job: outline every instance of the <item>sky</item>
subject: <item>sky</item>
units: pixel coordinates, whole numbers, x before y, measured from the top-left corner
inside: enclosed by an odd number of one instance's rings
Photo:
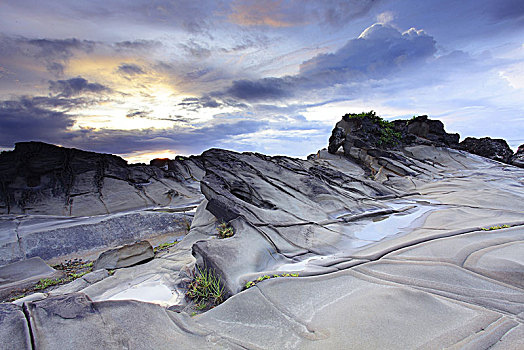
[[[0,150],[12,149],[18,141],[41,141],[68,147],[120,155],[130,162],[146,162],[157,157],[198,154],[209,148],[216,148],[295,156],[305,156],[327,146],[331,130],[343,114],[373,110],[388,120],[426,114],[443,121],[448,132],[459,132],[462,136],[505,138],[514,150],[524,142],[524,0],[324,0],[169,1],[165,0],[2,0],[0,4]]]

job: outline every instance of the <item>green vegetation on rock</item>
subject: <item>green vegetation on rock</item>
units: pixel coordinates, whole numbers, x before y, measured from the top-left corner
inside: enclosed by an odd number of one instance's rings
[[[159,245],[153,249],[155,253],[162,251],[163,251],[167,250],[180,242],[177,241],[172,241],[174,242],[169,242],[163,243]]]
[[[505,224],[504,225],[500,225],[494,226],[487,228],[482,228],[483,231],[489,231],[501,229],[505,228],[509,228],[510,226]]]
[[[372,110],[368,112],[357,113],[348,113],[343,116],[344,119],[367,119],[373,124],[379,127],[379,139],[376,143],[381,146],[393,145],[397,145],[400,141],[402,137],[401,133],[395,131],[392,123],[382,118],[375,113],[376,112]]]
[[[217,229],[219,238],[228,238],[233,236],[234,235],[234,231],[232,227],[229,226],[225,223],[221,223],[218,227]]]
[[[285,273],[278,275],[279,274],[275,274],[272,276],[266,275],[258,277],[257,279],[252,281],[248,281],[245,285],[245,289],[247,289],[264,280],[273,278],[286,277],[299,277],[299,273]]]
[[[225,300],[225,288],[221,281],[221,280],[214,270],[206,268],[201,268],[197,266],[193,279],[189,285],[189,287],[186,296],[194,302],[198,310],[202,310],[215,307]]]

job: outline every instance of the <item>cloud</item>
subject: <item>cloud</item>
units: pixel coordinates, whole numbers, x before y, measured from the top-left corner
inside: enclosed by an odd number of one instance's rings
[[[193,40],[191,40],[183,44],[180,44],[179,47],[186,51],[190,56],[198,58],[206,58],[210,56],[211,54],[211,50],[201,44],[200,44]]]
[[[390,26],[382,24],[374,24],[363,31],[359,38],[351,39],[342,47],[333,53],[317,55],[301,64],[298,74],[292,76],[263,78],[256,80],[241,80],[233,81],[232,85],[224,91],[214,94],[219,97],[228,96],[246,101],[277,100],[295,96],[299,92],[301,93],[319,89],[330,88],[338,84],[358,83],[369,80],[379,80],[387,78],[390,74],[394,73],[432,57],[436,51],[436,43],[434,39],[421,30],[411,29],[403,33]]]
[[[50,86],[49,87],[50,91],[57,94],[58,97],[67,97],[65,98],[76,96],[87,93],[99,94],[104,93],[111,92],[111,89],[101,84],[97,83],[89,83],[86,79],[79,77],[66,80],[49,81]]]
[[[63,112],[54,111],[41,106],[41,101],[36,101],[31,98],[24,97],[19,100],[4,101],[0,102],[0,121],[2,126],[0,129],[0,147],[11,147],[16,142],[23,140],[40,140],[50,142],[61,142],[67,139],[66,130],[72,127],[74,123],[73,117]]]
[[[131,64],[123,63],[118,67],[117,72],[123,75],[129,75],[129,76],[145,74],[145,71],[139,66],[135,64]]]
[[[350,23],[352,19],[364,16],[375,6],[381,1],[374,0],[326,0],[321,2],[314,0],[291,1],[271,0],[259,1],[261,0],[249,0],[247,1],[234,1],[231,5],[231,11],[228,16],[228,20],[233,23],[243,26],[262,26],[278,28],[281,27],[304,26],[312,23],[328,25],[338,27],[344,26]]]
[[[97,43],[87,40],[80,40],[75,38],[65,39],[30,39],[23,37],[11,37],[0,34],[0,55],[14,65],[28,58],[33,59],[37,64],[42,65],[51,73],[55,76],[61,76],[70,59],[73,57],[75,52],[81,52],[88,53],[92,51]]]
[[[300,67],[300,76],[313,77],[320,74],[331,76],[335,82],[343,82],[352,78],[367,79],[379,79],[390,73],[403,67],[432,56],[436,51],[435,40],[420,30],[418,31],[412,28],[401,34],[397,29],[381,24],[375,24],[368,28],[356,39],[351,40],[333,54],[321,54],[303,63]]]
[[[48,105],[54,104],[44,97],[24,97],[17,100],[0,101],[0,147],[11,148],[15,142],[36,140],[71,147],[75,147],[88,150],[118,154],[126,154],[145,149],[156,150],[172,149],[187,154],[199,153],[211,147],[224,147],[238,136],[254,133],[268,126],[268,121],[248,119],[244,117],[231,119],[218,117],[204,123],[196,124],[189,124],[192,120],[179,116],[164,118],[177,123],[172,128],[160,129],[125,130],[80,128],[72,130],[76,117],[65,112],[52,110]],[[147,118],[151,117],[147,111],[134,110],[129,112],[128,117]]]
[[[113,44],[114,47],[120,50],[124,49],[129,50],[149,50],[162,46],[162,43],[158,41],[154,40],[135,40],[133,41],[123,41],[117,42]]]
[[[254,101],[272,99],[280,99],[286,97],[291,96],[293,91],[293,84],[292,82],[293,78],[289,77],[285,78],[265,78],[257,80],[241,80],[233,81],[232,86],[225,91],[224,95],[248,101]]]
[[[214,98],[210,96],[203,96],[201,97],[195,97],[185,98],[179,103],[176,105],[188,111],[196,112],[200,109],[205,108],[221,108],[229,106],[230,107],[241,108],[243,109],[248,107],[245,104],[236,102],[234,99],[226,98],[223,99],[219,102]]]

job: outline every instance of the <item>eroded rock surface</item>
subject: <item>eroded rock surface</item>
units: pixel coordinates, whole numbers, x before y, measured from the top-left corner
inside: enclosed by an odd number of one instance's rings
[[[511,160],[511,164],[519,167],[524,168],[524,144],[523,144],[521,145],[520,145],[516,153],[512,156]]]
[[[140,242],[128,244],[123,246],[111,249],[104,252],[96,259],[93,265],[93,270],[106,269],[114,269],[132,266],[145,261],[150,260],[154,257],[153,247],[151,245],[148,241],[140,241]]]
[[[518,349],[524,347],[524,257],[522,253],[524,242],[524,170],[462,151],[442,146],[459,140],[456,136],[447,141],[438,123],[426,129],[423,118],[411,130],[412,142],[385,146],[386,135],[379,131],[368,139],[343,137],[344,152],[330,153],[324,150],[306,160],[212,149],[201,155],[202,168],[207,170],[200,184],[205,199],[197,209],[189,234],[170,251],[145,264],[119,270],[113,275],[79,289],[63,289],[42,300],[27,301],[24,305],[26,322],[37,347],[41,349],[67,348],[192,349],[213,348],[284,349],[471,348]],[[184,295],[195,264],[215,270],[221,277],[231,297],[222,304],[202,314],[190,318],[191,305]],[[234,236],[222,239],[217,237],[217,227],[223,222],[233,227]],[[246,289],[246,283],[264,276],[268,277]],[[402,134],[406,125],[396,128],[393,123],[390,130]],[[296,277],[280,277],[285,272],[293,273]]]
[[[167,171],[154,166],[138,165],[128,165],[126,161],[117,156],[65,148],[39,142],[21,142],[16,144],[14,150],[0,153],[0,214],[36,214],[78,216],[106,214],[127,210],[155,206],[165,206],[175,203],[179,207],[199,200],[198,181],[202,173],[198,159],[194,157],[178,161],[172,161],[171,170]]]
[[[181,212],[174,212],[166,209],[154,210],[136,210],[112,214],[87,217],[64,217],[37,215],[0,215],[0,265],[37,256],[47,260],[70,254],[88,254],[93,251],[102,250],[143,239],[148,239],[159,236],[169,236],[173,237],[184,235],[193,217],[192,213],[181,211],[192,208],[180,208]]]
[[[459,148],[468,152],[488,158],[506,163],[510,163],[512,159],[513,152],[505,140],[501,139],[493,139],[488,137],[480,138],[468,137],[460,143]]]

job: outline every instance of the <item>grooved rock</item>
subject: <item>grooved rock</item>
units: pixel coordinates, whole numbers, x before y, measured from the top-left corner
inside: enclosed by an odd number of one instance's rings
[[[459,144],[459,148],[468,152],[505,163],[509,163],[513,156],[513,152],[505,140],[501,139],[493,139],[489,137],[480,138],[468,137]]]
[[[35,257],[20,261],[3,266],[0,266],[0,298],[3,298],[13,291],[29,287],[37,283],[40,279],[49,278],[56,278],[61,276],[60,272],[47,265],[40,257]]]
[[[85,252],[89,253],[94,250],[102,250],[138,240],[148,239],[157,236],[179,236],[186,233],[187,224],[191,222],[193,214],[187,213],[169,212],[165,210],[135,210],[128,212],[122,212],[113,214],[74,218],[68,217],[38,216],[31,215],[14,217],[10,215],[0,216],[0,265],[9,263],[31,257],[38,256],[46,260],[78,252]]]
[[[524,144],[523,144],[521,145],[520,145],[516,153],[512,156],[511,160],[511,164],[519,167],[524,168]]]
[[[104,214],[133,209],[155,206],[165,206],[174,203],[181,206],[201,199],[197,180],[203,174],[197,157],[172,162],[171,170],[164,170],[155,166],[141,165],[128,165],[126,161],[115,155],[103,154],[56,146],[40,142],[21,142],[16,144],[13,151],[0,153],[0,214],[36,214],[78,216]]]
[[[0,347],[3,349],[12,349],[27,350],[32,349],[31,343],[30,332],[27,321],[21,307],[13,304],[3,303],[0,306]]]
[[[93,270],[104,269],[114,269],[132,266],[142,262],[148,261],[154,257],[154,252],[151,244],[147,241],[142,241],[140,242],[126,245],[116,248],[108,250],[102,253],[93,264]]]

